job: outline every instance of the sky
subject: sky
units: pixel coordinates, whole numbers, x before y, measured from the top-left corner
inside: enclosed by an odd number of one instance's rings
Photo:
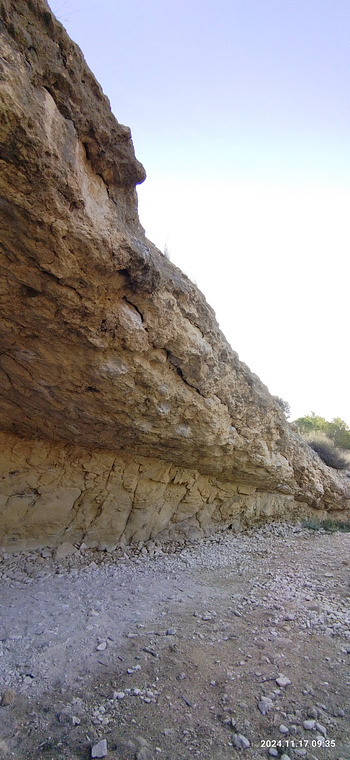
[[[271,393],[287,400],[291,407],[291,420],[313,412],[330,420],[339,416],[350,425],[349,366],[350,184],[350,91],[350,1],[342,0],[98,0],[51,0],[50,7],[78,45],[107,96],[117,120],[131,127],[136,154],[147,170],[147,180],[138,189],[140,219],[148,237],[198,285],[215,311],[220,327],[242,361],[267,385]]]

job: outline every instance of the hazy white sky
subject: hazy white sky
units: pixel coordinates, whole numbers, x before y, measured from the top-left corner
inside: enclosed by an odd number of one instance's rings
[[[293,418],[315,411],[328,419],[339,416],[350,423],[348,334],[349,330],[350,218],[350,144],[349,140],[350,0],[108,0],[50,0],[51,8],[83,51],[87,61],[111,101],[112,110],[119,121],[131,126],[137,156],[145,166],[149,178],[138,190],[140,218],[148,236],[162,249],[167,245],[171,259],[197,283],[216,312],[219,324],[233,347],[270,390],[290,402]]]

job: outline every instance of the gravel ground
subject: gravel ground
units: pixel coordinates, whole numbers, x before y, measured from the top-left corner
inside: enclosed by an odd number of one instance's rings
[[[313,760],[350,760],[350,534],[315,532],[296,526],[272,524],[240,534],[223,533],[197,544],[160,546],[152,542],[137,547],[98,551],[64,544],[55,552],[48,548],[14,555],[2,552],[0,564],[1,597],[0,602],[0,758],[22,760],[85,760],[93,756],[116,760],[229,760],[261,760],[272,757]]]

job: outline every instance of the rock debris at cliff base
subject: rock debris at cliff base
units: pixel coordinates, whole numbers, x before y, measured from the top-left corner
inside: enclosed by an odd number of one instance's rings
[[[171,760],[227,760],[242,756],[256,760],[270,758],[273,741],[292,760],[346,760],[349,756],[349,695],[350,617],[349,534],[314,533],[303,528],[277,523],[237,535],[217,535],[195,545],[169,545],[165,554],[160,545],[109,552],[83,549],[60,556],[48,548],[15,555],[1,554],[2,604],[7,604],[7,614],[1,618],[1,649],[0,698],[9,697],[0,708],[2,757],[23,760],[33,756],[39,760],[87,760],[93,747],[106,742],[108,759],[132,760],[136,757]]]

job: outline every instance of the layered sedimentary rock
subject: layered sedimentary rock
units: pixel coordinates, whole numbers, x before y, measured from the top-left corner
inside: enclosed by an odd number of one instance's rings
[[[297,436],[262,382],[240,361],[218,328],[213,311],[197,288],[147,240],[138,219],[135,186],[145,178],[144,169],[136,159],[129,129],[118,123],[79,49],[70,39],[43,0],[1,0],[0,5],[1,40],[0,81],[1,354],[0,361],[0,416],[2,433],[0,523],[4,543],[60,541],[62,537],[136,541],[158,536],[201,535],[215,527],[308,508],[347,510],[350,498],[342,479],[329,469]]]

